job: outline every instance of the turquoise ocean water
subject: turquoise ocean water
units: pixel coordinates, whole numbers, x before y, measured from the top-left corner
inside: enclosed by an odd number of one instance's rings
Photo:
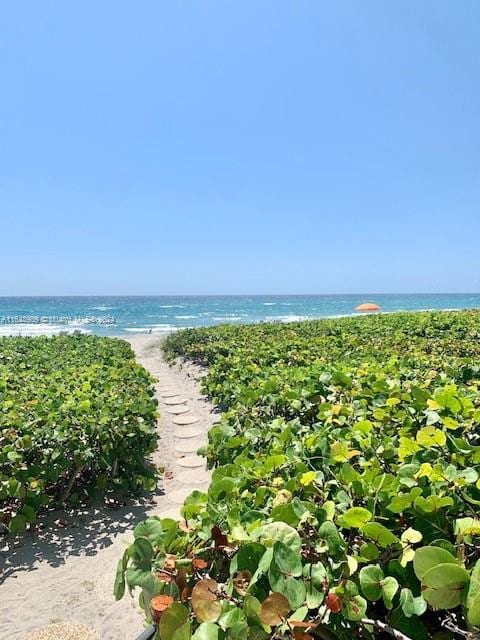
[[[78,329],[96,334],[122,336],[150,332],[160,334],[184,327],[210,326],[222,323],[251,323],[265,321],[286,322],[307,319],[353,315],[355,306],[362,302],[372,300],[381,305],[382,311],[388,312],[406,310],[480,308],[480,294],[401,294],[353,295],[301,295],[223,296],[129,296],[97,297],[0,297],[0,335],[54,333],[61,331]]]

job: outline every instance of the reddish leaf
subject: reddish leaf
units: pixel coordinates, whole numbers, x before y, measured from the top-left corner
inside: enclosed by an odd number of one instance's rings
[[[186,588],[187,584],[187,576],[186,571],[184,568],[180,568],[177,572],[176,579],[175,577],[175,582],[178,588],[180,593]]]
[[[208,564],[204,559],[195,557],[192,562],[192,566],[194,570],[202,570],[207,568]]]
[[[226,547],[229,546],[227,536],[223,534],[219,527],[216,524],[212,529],[212,537],[214,538],[215,546],[216,548],[221,549]]]
[[[290,610],[290,605],[286,597],[279,593],[272,593],[262,604],[260,614],[260,619],[265,625],[274,626],[281,624],[286,615]]]
[[[336,613],[340,612],[342,608],[342,604],[340,599],[337,594],[331,592],[327,595],[326,600],[326,605],[328,609],[334,613]]]
[[[153,597],[150,602],[150,606],[154,622],[158,624],[159,621],[162,615],[174,600],[172,596],[162,594]]]
[[[201,579],[194,587],[192,591],[192,606],[196,617],[199,622],[215,622],[221,614],[221,604],[217,597],[218,586],[217,581],[210,579]]]

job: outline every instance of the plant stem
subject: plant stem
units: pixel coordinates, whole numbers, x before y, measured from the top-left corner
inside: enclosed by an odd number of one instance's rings
[[[397,630],[382,622],[378,620],[363,618],[360,622],[365,625],[370,625],[375,627],[387,633],[393,637],[397,640],[411,640],[409,637]]]
[[[65,502],[73,487],[75,481],[78,475],[81,471],[83,467],[78,465],[70,478],[68,483],[60,498],[60,503],[61,503]]]

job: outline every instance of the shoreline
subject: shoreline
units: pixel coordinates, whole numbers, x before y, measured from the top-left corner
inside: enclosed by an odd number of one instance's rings
[[[480,310],[480,306],[464,308],[459,307],[437,308],[383,310],[372,312],[354,312],[313,316],[289,315],[270,316],[263,319],[257,319],[249,321],[242,318],[234,319],[225,319],[221,322],[200,324],[193,326],[153,325],[149,327],[128,327],[113,329],[114,333],[106,333],[82,326],[75,326],[34,323],[20,323],[0,325],[0,337],[26,337],[64,335],[72,335],[77,333],[129,340],[138,336],[154,338],[160,340],[164,337],[181,330],[214,327],[225,324],[235,326],[265,324],[282,324],[351,318],[358,318],[375,315],[410,314],[432,312],[449,312],[476,311]]]

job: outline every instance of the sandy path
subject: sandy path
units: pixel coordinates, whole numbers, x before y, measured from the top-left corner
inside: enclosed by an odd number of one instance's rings
[[[55,621],[70,619],[93,627],[101,640],[133,640],[143,629],[143,618],[135,603],[127,594],[118,604],[113,598],[112,585],[116,564],[135,525],[149,515],[178,516],[182,500],[194,489],[206,490],[209,477],[202,460],[195,453],[196,449],[206,442],[207,431],[216,420],[212,406],[202,397],[195,379],[200,374],[193,367],[169,367],[163,360],[158,345],[158,336],[134,336],[129,340],[140,363],[152,372],[159,381],[157,387],[160,415],[158,426],[160,439],[154,462],[164,467],[167,473],[155,493],[115,510],[102,506],[69,513],[55,512],[45,520],[46,526],[34,534],[28,534],[8,548],[0,541],[0,639],[23,640],[32,631]],[[199,420],[189,425],[176,425],[173,420],[181,416],[191,422],[196,416]],[[168,413],[179,410],[180,414]]]

